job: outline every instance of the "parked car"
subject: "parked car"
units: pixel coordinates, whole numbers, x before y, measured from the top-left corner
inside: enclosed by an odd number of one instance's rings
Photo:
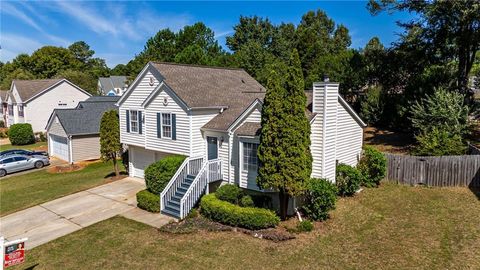
[[[19,171],[31,169],[35,168],[39,169],[45,166],[50,164],[48,157],[41,155],[35,155],[31,156],[14,154],[15,155],[8,155],[0,158],[0,178],[8,174]]]
[[[21,149],[10,149],[12,150],[7,150],[0,152],[0,158],[5,156],[14,154],[31,156],[36,155],[40,155],[47,156],[48,158],[48,153],[45,151],[33,151]]]

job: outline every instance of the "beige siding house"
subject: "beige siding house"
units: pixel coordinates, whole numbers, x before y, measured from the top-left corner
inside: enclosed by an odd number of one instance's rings
[[[100,121],[104,112],[112,109],[117,110],[115,104],[119,98],[114,96],[101,96],[99,97],[92,97],[79,103],[77,107],[72,109],[55,109],[51,115],[46,127],[48,142],[48,150],[50,155],[69,162],[70,163],[87,160],[94,160],[100,158],[100,146],[99,133]]]
[[[18,123],[27,123],[31,124],[34,132],[44,132],[48,120],[53,110],[57,108],[75,108],[79,102],[85,100],[92,95],[65,79],[46,79],[44,80],[13,80],[9,94],[7,98],[8,110],[6,117],[7,126]]]
[[[259,189],[256,182],[258,164],[257,150],[261,128],[261,112],[266,89],[243,70],[164,63],[149,62],[118,102],[120,119],[121,142],[129,147],[129,176],[143,178],[145,168],[150,164],[166,156],[174,154],[183,155],[187,158],[161,194],[161,212],[183,218],[195,204],[203,193],[208,192],[209,184],[215,182],[234,183],[245,189],[260,192],[273,192]],[[312,177],[325,178],[335,181],[335,169],[337,162],[356,165],[361,151],[364,123],[339,94],[339,84],[328,81],[314,84],[312,90],[305,91],[307,101],[305,113],[311,124],[311,148],[313,159]]]

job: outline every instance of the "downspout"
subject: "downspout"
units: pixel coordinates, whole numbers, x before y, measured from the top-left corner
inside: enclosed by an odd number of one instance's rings
[[[323,114],[323,122],[322,141],[322,178],[325,178],[325,171],[326,165],[325,167],[326,159],[326,134],[327,122],[326,124],[327,112],[327,84],[324,84],[324,91]]]
[[[231,165],[230,167],[232,154],[233,144],[233,140],[232,135],[233,137],[233,132],[229,131],[228,134],[229,138],[228,155],[228,164],[227,162],[228,170],[228,183],[230,184],[232,183],[231,174]]]
[[[73,158],[72,147],[73,149],[72,144],[72,137],[70,134],[68,137],[69,154],[69,163],[72,164],[73,164]]]

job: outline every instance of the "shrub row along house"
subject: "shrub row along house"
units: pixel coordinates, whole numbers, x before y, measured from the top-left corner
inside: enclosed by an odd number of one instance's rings
[[[209,188],[209,184],[220,181],[237,184],[242,188],[262,192],[269,192],[258,188],[256,181],[258,164],[257,151],[259,141],[262,104],[265,94],[265,88],[243,70],[164,63],[150,62],[144,68],[118,102],[119,108],[121,142],[129,146],[129,176],[143,178],[146,166],[164,157],[175,154],[188,156],[161,194],[161,212],[183,218]],[[311,125],[311,150],[313,158],[312,177],[335,180],[335,167],[338,162],[355,166],[361,153],[364,123],[338,93],[339,84],[326,81],[321,83],[314,83],[313,90],[305,91],[307,101],[306,113]]]
[[[65,79],[46,79],[44,80],[13,80],[11,87],[7,94],[6,100],[7,108],[7,112],[5,118],[7,127],[19,123],[30,123],[34,132],[44,132],[46,124],[52,112],[56,108],[75,108],[79,102],[85,100],[91,96],[89,93],[69,81]]]
[[[93,96],[84,101],[80,102],[76,108],[66,109],[55,109],[51,115],[49,120],[46,126],[48,142],[48,150],[50,155],[69,162],[70,163],[86,160],[100,159],[100,121],[104,112],[110,110],[117,109],[116,103],[120,97],[116,96]]]

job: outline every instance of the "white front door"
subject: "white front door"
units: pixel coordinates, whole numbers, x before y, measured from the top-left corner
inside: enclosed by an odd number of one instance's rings
[[[146,167],[154,162],[155,162],[155,152],[136,147],[130,147],[131,155],[131,162],[132,168],[131,176],[140,178],[144,178],[144,171]]]
[[[54,135],[50,135],[49,134],[50,138],[51,155],[60,159],[67,161],[69,161],[69,153],[68,140],[67,138]]]

